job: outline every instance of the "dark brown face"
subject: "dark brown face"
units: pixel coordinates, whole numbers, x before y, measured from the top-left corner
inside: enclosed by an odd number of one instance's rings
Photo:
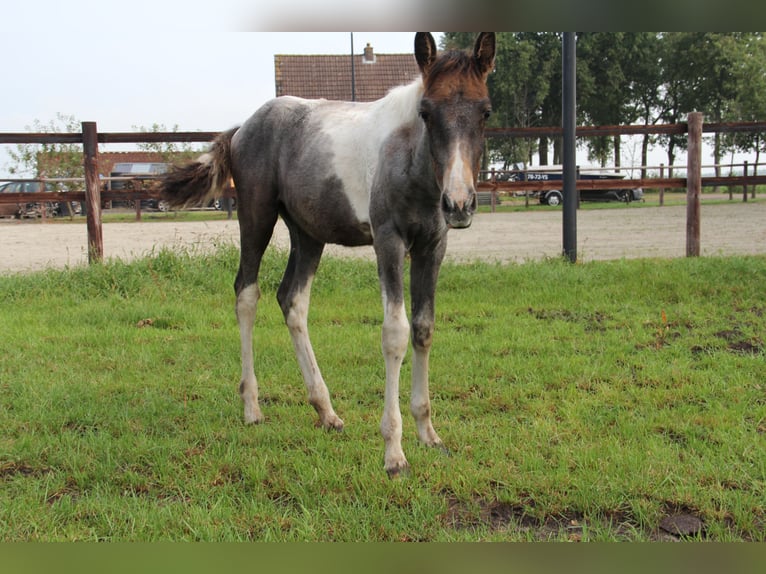
[[[473,54],[452,53],[436,58],[432,37],[416,38],[416,57],[423,73],[424,91],[419,110],[427,131],[436,180],[442,194],[441,203],[446,222],[450,227],[463,228],[470,226],[477,204],[475,184],[477,180],[484,140],[484,126],[492,110],[485,81],[494,64],[494,33],[481,33],[477,39]]]
[[[442,207],[447,224],[456,228],[468,227],[471,223],[477,204],[475,184],[479,171],[484,139],[484,125],[491,112],[489,97],[467,98],[458,87],[458,91],[440,102],[430,97],[424,97],[421,103],[420,115],[426,125],[437,183],[442,193]]]

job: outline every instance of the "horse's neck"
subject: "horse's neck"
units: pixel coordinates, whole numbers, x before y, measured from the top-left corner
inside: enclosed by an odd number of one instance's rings
[[[373,103],[371,120],[380,137],[377,143],[382,146],[390,136],[409,138],[409,141],[402,143],[412,150],[412,160],[407,167],[410,179],[419,183],[421,187],[431,190],[437,189],[430,152],[430,147],[425,126],[419,116],[418,112],[423,91],[422,79],[418,78],[412,83],[394,88],[383,98]],[[367,140],[372,141],[371,133]]]
[[[413,140],[412,144],[413,154],[413,176],[419,179],[423,179],[431,181],[435,181],[435,177],[433,167],[433,162],[431,158],[431,152],[429,140],[425,125],[421,122],[413,132]]]

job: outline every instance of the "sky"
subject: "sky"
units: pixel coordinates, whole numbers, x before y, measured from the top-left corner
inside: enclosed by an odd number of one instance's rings
[[[6,89],[0,90],[0,130],[21,131],[37,119],[47,123],[58,112],[75,116],[82,121],[97,121],[99,131],[132,131],[132,126],[151,126],[154,122],[185,130],[220,131],[242,122],[257,108],[275,95],[274,54],[349,54],[351,49],[351,32],[224,32],[197,34],[172,32],[149,38],[137,32],[134,41],[129,34],[109,35],[94,40],[90,37],[71,37],[64,43],[44,41],[37,45],[26,42],[20,56],[3,63]],[[354,36],[354,53],[360,55],[368,41],[377,53],[411,53],[414,33],[356,32]],[[4,54],[13,48],[5,33],[0,40],[0,48]],[[11,79],[18,89],[8,90],[7,80]]]
[[[360,54],[369,42],[377,53],[412,53],[414,32],[386,32],[381,30],[414,28],[425,22],[444,30],[477,25],[455,0],[27,0],[0,4],[0,21],[4,26],[0,38],[0,132],[28,132],[36,122],[49,125],[60,113],[80,121],[95,121],[100,132],[133,131],[156,124],[181,131],[221,131],[242,123],[261,105],[275,95],[274,54],[348,54],[351,50],[351,33],[337,29],[367,29],[353,34],[355,54]],[[500,17],[490,0],[475,0],[468,4],[474,14],[483,5],[496,28],[503,20],[519,26],[540,24]],[[8,145],[0,144],[0,180],[8,177]],[[508,10],[528,2],[538,8],[550,0],[508,0]],[[648,162],[654,166],[667,159],[660,150]],[[636,144],[625,141],[622,149],[636,157]],[[551,28],[560,23],[547,12],[543,15]],[[588,160],[578,151],[578,164],[588,164]],[[622,163],[640,164],[640,160],[628,157]],[[109,145],[106,151],[122,149]]]
[[[99,131],[133,131],[133,126],[150,126],[155,123],[184,130],[216,131],[226,129],[244,121],[257,108],[275,95],[274,54],[348,54],[351,49],[351,32],[240,32],[219,12],[195,12],[195,17],[174,21],[173,6],[181,13],[212,5],[194,0],[161,2],[162,11],[146,0],[85,2],[27,0],[23,3],[4,3],[0,15],[5,28],[0,37],[3,79],[0,94],[0,132],[24,131],[37,120],[47,123],[59,113],[75,116],[80,121],[96,121]],[[355,32],[354,51],[360,55],[368,41],[377,53],[412,53],[414,32]],[[69,12],[72,4],[90,6],[99,13],[94,27],[86,19],[84,10],[80,19]],[[48,5],[63,12],[40,21],[34,19],[34,5]],[[217,0],[216,4],[240,5],[239,0]],[[125,20],[125,11],[133,13]]]
[[[0,46],[2,76],[0,92],[0,132],[28,132],[37,121],[47,126],[61,114],[74,117],[79,121],[95,121],[100,132],[136,131],[139,126],[150,128],[154,123],[182,131],[220,131],[242,123],[260,106],[275,95],[274,54],[349,54],[352,48],[350,31],[305,32],[262,31],[252,15],[256,1],[220,0],[205,3],[198,0],[135,0],[115,2],[108,0],[26,0],[22,2],[4,2],[0,10],[0,20],[3,24]],[[413,53],[414,32],[369,32],[353,32],[354,53],[360,55],[368,42],[377,53]],[[7,146],[0,145],[0,178],[8,174]],[[302,1],[285,0],[284,4],[301,7]],[[382,4],[376,0],[368,0],[371,5]]]

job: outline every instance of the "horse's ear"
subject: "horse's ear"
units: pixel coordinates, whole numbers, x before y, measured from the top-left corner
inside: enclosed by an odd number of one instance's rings
[[[494,62],[496,46],[495,36],[495,32],[483,32],[477,37],[474,48],[474,55],[480,74],[485,78],[494,68]]]
[[[417,32],[415,38],[415,57],[422,74],[425,76],[436,58],[437,54],[436,44],[432,35],[427,32]]]

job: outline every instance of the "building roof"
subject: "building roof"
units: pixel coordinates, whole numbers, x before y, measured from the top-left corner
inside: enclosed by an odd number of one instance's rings
[[[351,55],[279,55],[275,56],[276,96],[289,95],[312,99],[323,98],[333,100],[352,101],[352,74]],[[420,72],[413,54],[376,54],[368,43],[363,54],[354,55],[354,72],[355,100],[363,102],[376,100],[382,97],[393,87],[409,83],[419,76]]]
[[[164,163],[168,161],[168,156],[157,152],[135,151],[129,151],[125,152],[100,152],[98,155],[98,171],[100,176],[107,177],[114,171],[114,166],[119,163]]]
[[[138,151],[126,151],[122,152],[100,152],[98,155],[98,174],[103,177],[108,177],[114,169],[115,164],[120,163],[163,163],[169,161],[169,154],[163,154],[158,152]],[[38,177],[57,177],[57,169],[62,162],[62,155],[58,154],[37,153],[36,164]],[[82,161],[80,158],[79,162],[81,166]]]

